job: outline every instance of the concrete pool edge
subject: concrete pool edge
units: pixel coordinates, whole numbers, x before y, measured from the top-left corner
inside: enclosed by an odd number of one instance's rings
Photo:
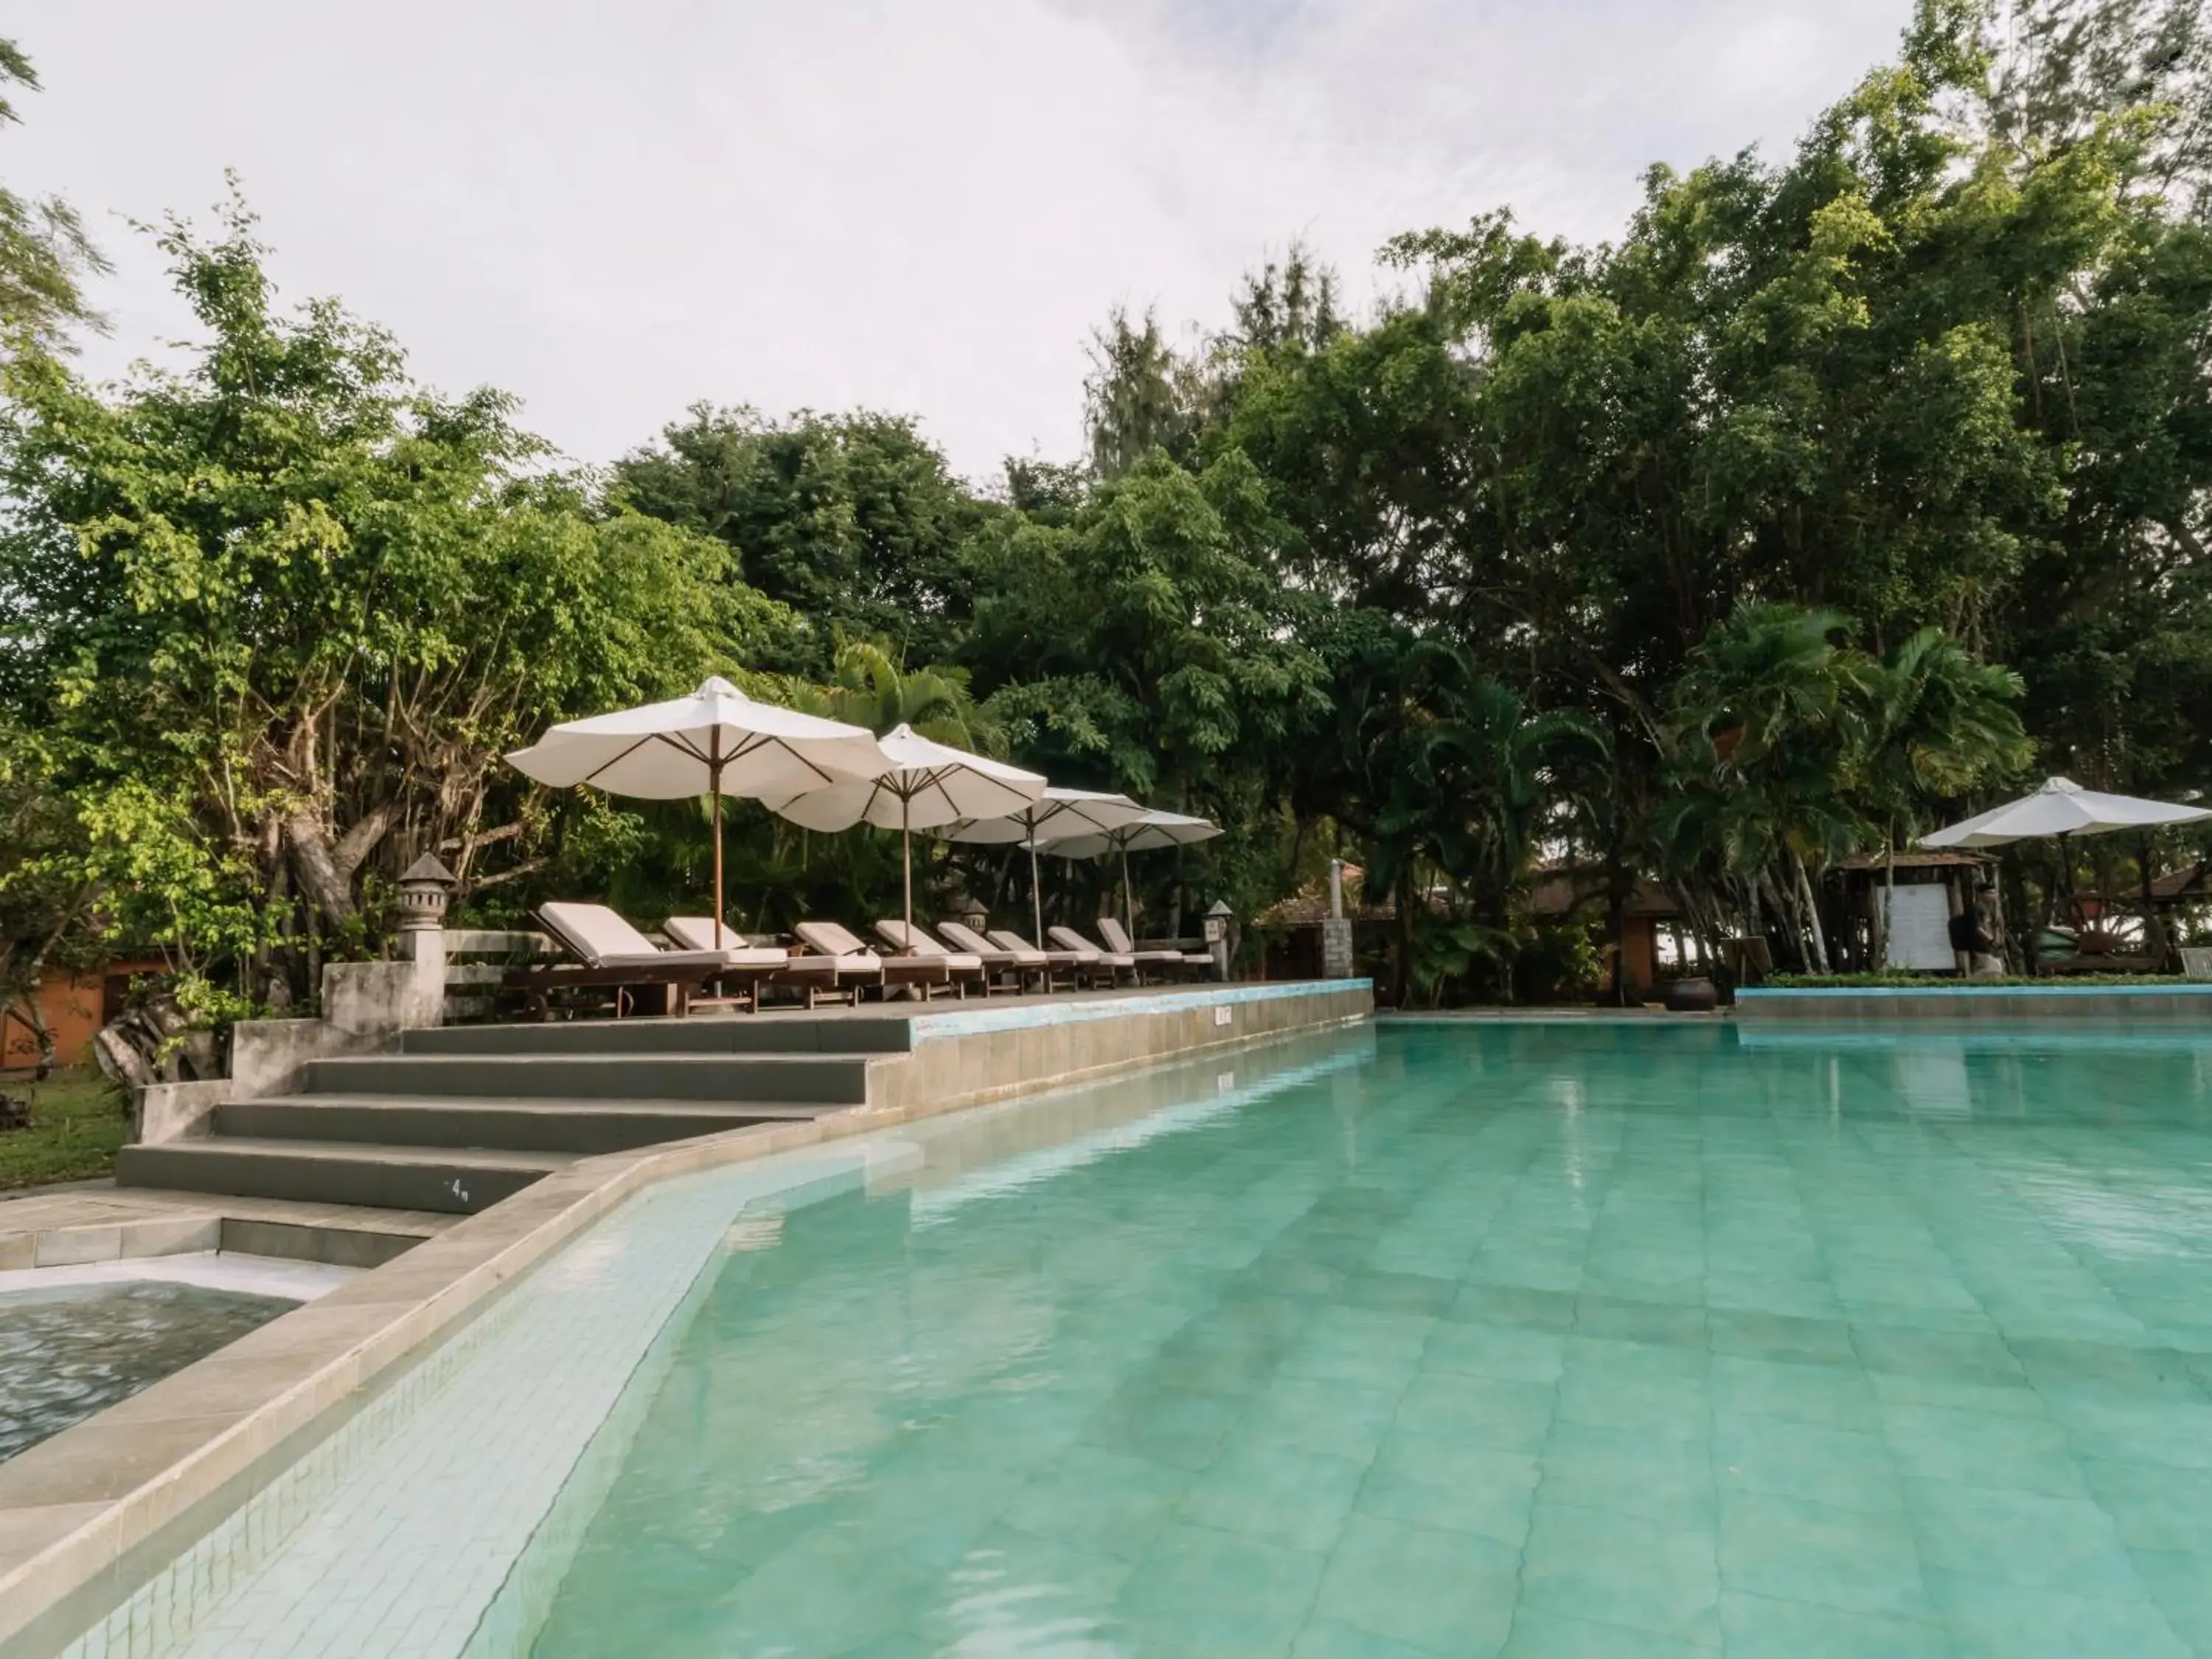
[[[1362,1023],[1372,1015],[1372,983],[1356,980],[1166,991],[1055,1018],[1033,1010],[1019,1021],[992,1020],[989,1009],[929,1015],[912,1051],[871,1063],[868,1103],[805,1122],[766,1125],[578,1162],[418,1246],[406,1255],[0,1466],[0,1659],[50,1654],[105,1616],[198,1532],[362,1407],[368,1395],[465,1328],[527,1272],[627,1199],[660,1181],[1206,1052]]]
[[[1941,987],[1876,986],[1742,988],[1736,993],[1735,1016],[1741,1024],[1784,1020],[1795,1023],[1938,1022],[1992,1024],[2013,1021],[2212,1024],[2212,981],[2118,986],[2059,983],[2027,985],[1953,983]]]

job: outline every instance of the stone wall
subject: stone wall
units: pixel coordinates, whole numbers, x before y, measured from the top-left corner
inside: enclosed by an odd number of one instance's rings
[[[153,1085],[133,1091],[134,1140],[149,1145],[204,1134],[217,1105],[295,1091],[313,1060],[381,1051],[400,1030],[437,1026],[444,1018],[445,955],[434,950],[399,960],[332,963],[323,969],[323,1015],[319,1018],[243,1021],[233,1028],[228,1078],[210,1081]]]
[[[2177,981],[2171,984],[2134,986],[2054,985],[1912,987],[1747,988],[1737,992],[1735,1017],[1739,1022],[1873,1025],[2077,1024],[2107,1027],[2139,1024],[2212,1026],[2212,984]]]
[[[1241,988],[1096,1002],[1077,1000],[1039,1007],[918,1017],[912,1051],[872,1061],[869,1070],[868,1107],[912,1115],[946,1111],[1272,1036],[1347,1024],[1372,1016],[1372,983],[1358,979],[1323,987],[1312,984]]]

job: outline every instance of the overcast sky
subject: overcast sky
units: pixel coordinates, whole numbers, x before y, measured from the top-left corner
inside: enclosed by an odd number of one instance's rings
[[[119,268],[97,295],[116,329],[85,361],[106,374],[183,330],[153,252],[125,223],[175,209],[207,216],[227,166],[240,173],[288,298],[332,293],[399,335],[418,377],[453,392],[487,381],[521,394],[527,422],[580,460],[611,460],[701,398],[781,411],[869,406],[915,414],[963,472],[987,477],[1008,453],[1071,459],[1079,449],[1085,338],[1113,304],[1156,307],[1168,323],[1219,322],[1237,275],[1300,236],[1340,268],[1355,300],[1374,294],[1373,250],[1387,235],[1510,204],[1530,228],[1585,238],[1615,234],[1652,160],[1686,165],[1754,143],[1778,153],[1896,42],[1910,0],[388,0],[343,5],[283,0],[13,0],[1,25],[33,56],[46,88],[0,141],[0,177],[75,202]]]

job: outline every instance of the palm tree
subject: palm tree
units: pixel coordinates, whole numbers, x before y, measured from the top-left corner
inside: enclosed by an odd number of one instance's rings
[[[1516,690],[1482,672],[1468,652],[1440,642],[1415,641],[1398,657],[1390,684],[1371,687],[1350,732],[1353,761],[1370,811],[1369,887],[1394,892],[1398,907],[1400,996],[1413,972],[1414,915],[1425,888],[1420,872],[1432,870],[1455,892],[1473,895],[1474,920],[1454,927],[1457,958],[1488,956],[1504,964],[1512,953],[1505,901],[1523,879],[1561,805],[1559,779],[1575,757],[1602,751],[1602,738],[1580,715],[1563,710],[1530,714]]]
[[[1884,823],[1884,876],[1888,903],[1894,904],[1895,848],[1920,832],[1931,804],[1955,799],[2026,765],[2033,752],[2015,707],[2025,689],[2020,677],[2010,670],[1978,661],[1957,641],[1932,626],[1911,635],[1862,678],[1864,707],[1859,786]],[[1875,960],[1885,961],[1887,908],[1877,908]]]
[[[1847,647],[1850,619],[1832,610],[1747,601],[1693,648],[1673,695],[1680,789],[1660,817],[1659,831],[1681,864],[1713,866],[1740,884],[1739,908],[1759,931],[1762,902],[1769,903],[1792,938],[1800,964],[1826,973],[1831,963],[1811,872],[1871,839],[1871,828],[1849,799],[1850,763],[1858,750],[1858,717],[1867,659]]]
[[[968,672],[963,668],[932,666],[908,670],[885,646],[874,641],[840,641],[836,648],[831,675],[826,685],[794,687],[792,702],[804,710],[865,726],[880,735],[902,724],[933,739],[980,753],[999,754],[1004,749],[1004,731],[971,695]]]

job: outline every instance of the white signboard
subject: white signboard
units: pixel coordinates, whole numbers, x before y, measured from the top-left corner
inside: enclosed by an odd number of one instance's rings
[[[1910,971],[1952,970],[1957,967],[1957,957],[1949,941],[1950,902],[1948,886],[1936,883],[1876,887],[1877,901],[1886,906],[1886,967]],[[1893,896],[1893,908],[1887,903]]]

